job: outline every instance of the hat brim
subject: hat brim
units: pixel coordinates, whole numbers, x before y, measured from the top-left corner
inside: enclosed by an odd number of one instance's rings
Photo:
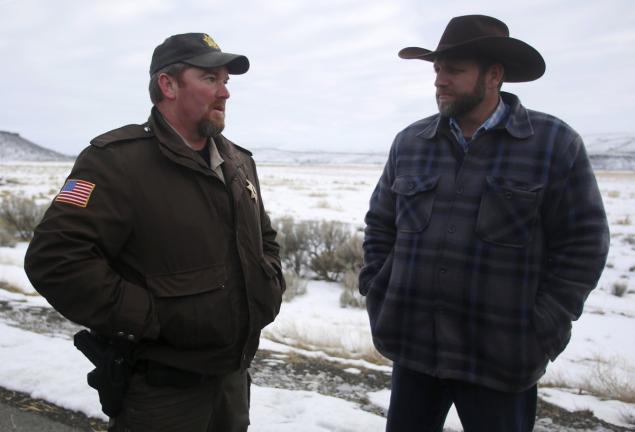
[[[505,82],[524,82],[536,80],[544,74],[546,67],[544,60],[538,51],[523,41],[508,37],[483,37],[445,48],[442,47],[434,51],[418,47],[408,47],[399,51],[398,56],[405,59],[419,59],[433,62],[438,56],[455,54],[489,58],[502,63],[505,69]]]
[[[246,56],[217,51],[212,51],[202,55],[183,60],[181,62],[194,66],[204,68],[212,68],[226,66],[229,74],[243,74],[247,72],[250,66],[249,61]]]

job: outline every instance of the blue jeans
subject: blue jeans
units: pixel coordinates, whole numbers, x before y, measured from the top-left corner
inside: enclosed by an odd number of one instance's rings
[[[454,403],[465,432],[531,432],[535,421],[537,398],[537,385],[519,393],[507,393],[456,380],[440,379],[393,364],[391,397],[386,432],[441,432],[450,407]]]

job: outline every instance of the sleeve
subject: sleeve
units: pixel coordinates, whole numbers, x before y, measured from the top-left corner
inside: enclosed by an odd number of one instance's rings
[[[366,226],[363,247],[364,264],[359,274],[359,290],[362,295],[366,295],[374,279],[387,260],[394,247],[396,235],[395,216],[395,196],[391,189],[395,175],[396,140],[392,147],[386,164],[376,187],[370,198],[369,209],[365,217]]]
[[[64,188],[68,188],[71,180],[79,180],[94,185],[90,195],[81,205],[70,203],[60,194],[55,198],[35,231],[25,257],[25,270],[31,282],[38,292],[47,299],[52,306],[67,318],[109,337],[125,337],[131,340],[143,338],[156,338],[159,331],[151,297],[143,287],[125,280],[113,268],[112,264],[118,259],[133,230],[132,198],[126,178],[124,165],[111,146],[100,148],[90,146],[79,155]]]
[[[553,360],[562,352],[570,338],[571,323],[581,315],[584,303],[591,290],[595,288],[605,265],[609,246],[609,228],[600,192],[581,138],[577,136],[563,154],[556,157],[557,171],[564,174],[555,173],[545,193],[543,208],[543,226],[546,243],[545,273],[537,293],[534,311],[534,323],[539,339],[548,355]]]
[[[265,209],[261,193],[260,185],[255,162],[251,159],[252,168],[255,175],[255,178],[258,197],[261,231],[264,257],[267,261],[276,271],[278,280],[283,293],[286,288],[286,286],[282,272],[281,260],[279,255],[280,247],[276,240],[277,233],[272,227],[270,218]]]

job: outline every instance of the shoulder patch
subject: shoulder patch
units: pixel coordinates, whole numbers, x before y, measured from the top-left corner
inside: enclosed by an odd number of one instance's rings
[[[117,129],[112,130],[96,137],[90,142],[92,146],[103,147],[109,144],[117,142],[149,138],[154,136],[154,134],[147,124],[140,125],[138,124],[130,124]]]
[[[91,195],[96,185],[95,184],[84,180],[76,179],[68,179],[54,200],[54,201],[73,205],[79,207],[85,208],[88,204]]]

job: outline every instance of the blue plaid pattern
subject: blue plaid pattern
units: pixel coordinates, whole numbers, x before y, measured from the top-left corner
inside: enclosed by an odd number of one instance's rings
[[[381,353],[404,367],[440,378],[457,379],[504,391],[521,391],[533,386],[543,374],[549,359],[554,360],[569,342],[571,322],[580,316],[586,296],[596,285],[605,263],[609,242],[608,227],[600,193],[580,136],[562,121],[547,114],[525,109],[514,94],[500,93],[510,112],[506,120],[472,139],[469,152],[457,158],[457,149],[463,153],[450,130],[448,119],[437,115],[418,121],[397,134],[382,175],[372,195],[366,221],[364,248],[365,264],[360,274],[360,293],[365,294],[374,343]]]
[[[476,131],[470,139],[466,139],[457,121],[453,118],[449,118],[450,129],[452,133],[464,150],[467,151],[470,142],[488,130],[496,126],[506,117],[509,112],[509,106],[499,97],[499,102],[495,110]]]

